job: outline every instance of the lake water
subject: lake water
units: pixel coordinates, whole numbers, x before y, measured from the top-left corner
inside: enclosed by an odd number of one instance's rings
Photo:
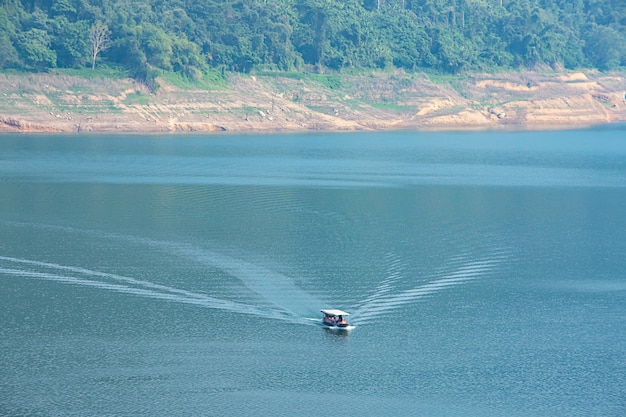
[[[152,136],[0,135],[0,415],[22,416],[626,416],[626,127],[616,127],[563,132],[411,133],[363,133],[249,136]],[[320,326],[320,308],[337,308],[350,312],[355,329],[348,334],[333,333]]]

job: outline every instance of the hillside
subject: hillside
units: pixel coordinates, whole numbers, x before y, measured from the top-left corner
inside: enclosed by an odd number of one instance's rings
[[[226,81],[212,84],[189,84],[159,79],[161,89],[154,95],[142,84],[130,79],[90,79],[64,74],[0,75],[0,132],[166,132],[195,131],[264,132],[326,130],[517,128],[539,129],[580,126],[621,121],[626,122],[626,79],[623,73],[600,73],[596,72],[471,74],[453,77],[434,77],[397,71],[392,73],[373,73],[369,75],[330,75],[295,73],[259,73],[255,75],[231,74]]]
[[[583,0],[101,0],[0,0],[0,127],[3,131],[129,131],[160,132],[186,130],[270,131],[323,129],[466,128],[571,126],[624,120],[624,69],[626,65],[626,1]]]
[[[178,73],[195,80],[210,70],[250,73],[254,70],[303,71],[312,73],[402,69],[409,72],[428,71],[455,74],[480,71],[489,72],[594,68],[604,71],[626,67],[626,1],[597,0],[234,0],[0,0],[0,68],[42,73],[55,68],[81,69],[105,66],[121,69],[153,90],[162,71]]]

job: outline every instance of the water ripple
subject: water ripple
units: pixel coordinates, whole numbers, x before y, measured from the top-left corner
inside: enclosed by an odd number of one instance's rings
[[[499,255],[479,260],[468,260],[452,272],[444,272],[428,281],[407,290],[400,291],[390,288],[390,281],[395,282],[401,277],[397,274],[393,273],[382,281],[374,292],[361,303],[354,310],[352,323],[360,325],[367,324],[388,313],[408,304],[422,300],[444,290],[459,286],[486,276],[501,260]],[[451,264],[456,265],[459,260],[452,260]]]
[[[0,260],[12,264],[17,264],[17,267],[10,268],[0,266],[0,274],[58,282],[66,284],[90,287],[121,293],[131,294],[137,296],[163,300],[244,314],[249,314],[274,319],[296,322],[305,322],[289,312],[281,309],[264,309],[254,306],[236,302],[220,299],[203,294],[114,274],[107,273],[76,267],[4,256],[0,256]],[[34,271],[18,267],[24,265],[44,269],[49,269],[74,273],[74,275],[40,271]],[[122,284],[108,281],[102,279],[126,283]]]

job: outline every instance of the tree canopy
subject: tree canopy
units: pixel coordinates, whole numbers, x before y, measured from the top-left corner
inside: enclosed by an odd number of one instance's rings
[[[159,70],[174,71],[193,78],[199,77],[211,67],[229,71],[248,72],[255,68],[278,70],[336,70],[395,67],[410,70],[424,68],[454,73],[468,69],[483,70],[546,66],[557,68],[595,68],[606,70],[626,66],[626,1],[586,0],[0,0],[0,68],[15,68],[32,71],[44,71],[51,68],[94,68],[97,62],[125,69],[132,77],[149,82]]]

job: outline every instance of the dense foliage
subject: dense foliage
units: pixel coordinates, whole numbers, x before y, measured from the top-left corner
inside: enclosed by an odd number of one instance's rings
[[[407,69],[426,68],[449,72],[473,69],[549,66],[557,68],[595,67],[604,70],[626,65],[626,0],[607,0],[0,0],[0,68],[16,68],[40,71],[55,67],[70,68],[87,68],[103,64],[124,68],[134,78],[150,81],[159,70],[175,71],[195,79],[211,67],[227,70],[247,72],[254,68],[285,70],[299,69],[330,70],[395,67]]]

